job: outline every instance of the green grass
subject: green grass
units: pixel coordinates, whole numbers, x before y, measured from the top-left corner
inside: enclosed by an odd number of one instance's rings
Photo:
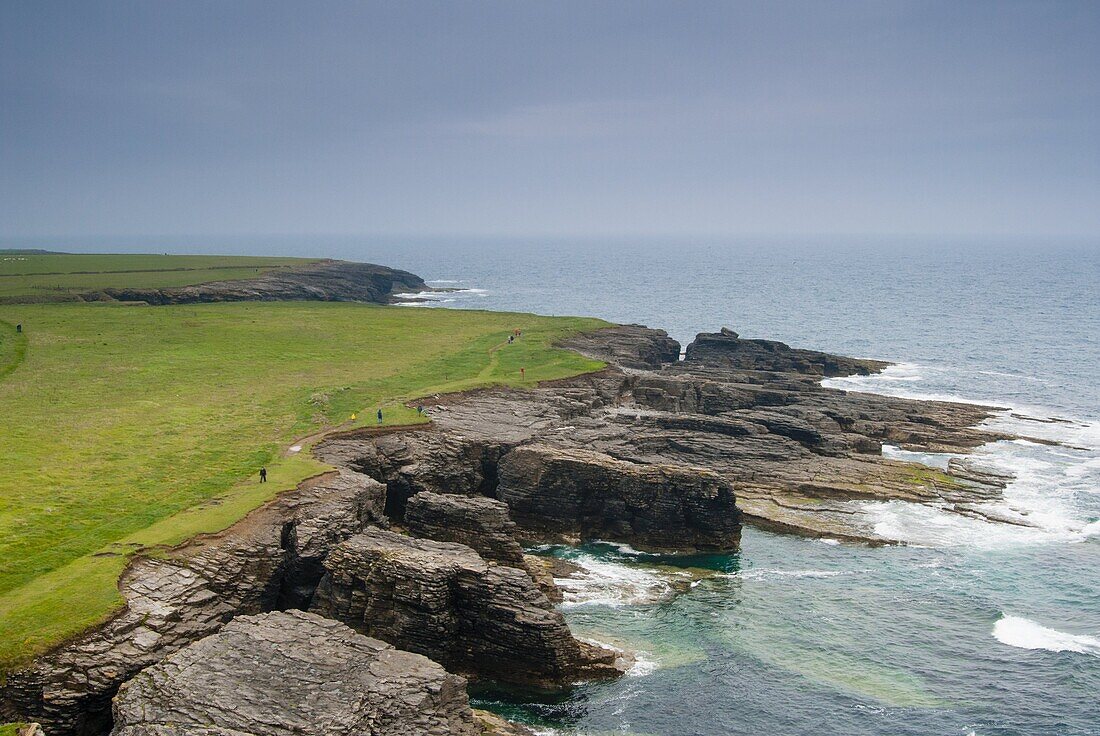
[[[189,285],[218,280],[232,280],[253,277],[272,269],[308,263],[310,259],[274,257],[228,256],[130,255],[69,254],[26,255],[0,252],[0,301],[70,301],[75,295],[109,287],[138,287],[159,288]]]
[[[916,485],[959,489],[966,487],[959,480],[948,474],[935,468],[926,467],[911,463],[905,470],[907,480]]]
[[[388,423],[416,421],[416,414],[402,403],[419,396],[492,384],[528,384],[598,369],[601,364],[550,345],[568,334],[605,326],[600,320],[467,311],[427,310],[356,304],[306,303],[233,303],[164,307],[73,303],[0,306],[0,367],[7,361],[15,368],[0,379],[0,530],[0,672],[107,617],[121,603],[116,580],[134,550],[176,544],[200,532],[222,529],[274,495],[325,469],[305,451],[284,458],[284,450],[297,439],[334,425],[373,424],[376,407],[383,406]],[[510,346],[505,341],[512,328],[523,329],[523,338]],[[16,322],[24,324],[22,352],[13,337]],[[256,472],[265,463],[271,482],[256,483]]]

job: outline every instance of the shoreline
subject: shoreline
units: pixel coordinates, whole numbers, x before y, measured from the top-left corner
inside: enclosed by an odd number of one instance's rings
[[[987,426],[991,417],[1014,411],[982,404],[905,398],[841,388],[851,375],[874,376],[889,368],[886,362],[846,358],[765,340],[745,340],[730,330],[700,335],[683,350],[661,330],[614,325],[566,339],[560,345],[607,365],[598,371],[517,387],[483,387],[432,396],[431,423],[379,428],[342,423],[291,441],[278,455],[315,462],[321,470],[250,511],[229,527],[130,557],[119,583],[126,605],[108,620],[51,649],[0,687],[4,717],[34,716],[60,733],[102,734],[110,723],[110,698],[123,682],[147,665],[155,667],[222,631],[225,621],[315,606],[359,631],[446,662],[448,671],[479,680],[510,676],[539,660],[553,663],[539,682],[556,686],[571,678],[619,676],[632,670],[625,656],[573,638],[561,617],[563,592],[542,564],[513,557],[491,560],[501,547],[478,547],[486,538],[505,546],[601,541],[657,553],[736,550],[742,523],[837,544],[873,545],[906,543],[884,537],[860,520],[860,504],[870,501],[941,507],[990,524],[1028,524],[981,513],[1012,480],[962,463],[931,467],[883,456],[883,446],[963,458],[997,441],[1027,439]],[[395,555],[398,538],[410,559],[435,559],[427,568],[387,572],[427,585],[434,565],[465,565],[469,576],[504,576],[525,593],[479,593],[484,610],[507,610],[522,604],[544,628],[484,639],[513,649],[505,656],[460,659],[445,640],[426,642],[384,627],[372,613],[349,607],[339,585],[366,586],[374,597],[388,595],[359,562],[346,562],[348,551],[368,543]],[[464,500],[457,509],[435,500],[437,519],[410,536],[405,506],[441,495]],[[563,512],[575,504],[590,504],[586,483],[611,500],[599,520]],[[556,652],[549,660],[521,654],[526,641],[542,641]],[[470,599],[440,604],[458,620],[471,620]],[[455,531],[472,520],[485,526],[467,537]],[[495,733],[525,733],[521,727],[497,723]],[[622,512],[643,497],[645,514]],[[337,532],[316,537],[320,521]],[[551,494],[551,505],[532,503],[541,494]],[[78,682],[72,672],[90,673]]]
[[[604,329],[594,334],[603,336],[598,350],[592,351],[592,333],[582,336],[566,343],[575,349],[577,340],[581,343],[582,352],[587,346],[589,356],[604,360],[611,358],[612,365],[598,373],[540,384],[520,392],[509,389],[479,389],[438,397],[432,411],[434,421],[428,426],[389,428],[382,432],[374,431],[369,427],[347,430],[336,429],[318,438],[311,448],[320,461],[337,467],[336,473],[361,473],[365,468],[355,463],[349,466],[347,462],[334,461],[347,446],[361,447],[400,438],[404,444],[411,440],[420,441],[429,435],[446,444],[455,431],[468,432],[471,426],[455,414],[468,405],[473,405],[477,411],[485,408],[487,398],[491,402],[498,400],[510,403],[509,410],[513,415],[519,406],[546,406],[550,395],[572,395],[579,389],[594,391],[597,397],[601,391],[600,384],[623,381],[625,377],[636,384],[645,380],[642,376],[647,369],[627,366],[625,370],[634,372],[633,377],[617,366],[621,364],[658,366],[671,364],[656,356],[670,356],[674,352],[679,355],[679,346],[666,346],[661,342],[663,333],[648,331],[639,342],[637,334],[630,335],[624,344],[619,336],[639,328],[624,328],[619,326]],[[167,557],[184,559],[197,550],[203,550],[211,541],[232,539],[246,533],[254,524],[254,519],[268,514],[273,507],[289,502],[293,497],[309,491],[309,486],[332,480],[332,472],[328,472],[292,490],[280,494],[229,528],[211,536],[192,539],[169,551]],[[127,586],[140,585],[141,570],[151,565],[155,568],[162,562],[145,557],[133,561],[125,577]],[[105,631],[114,626],[120,626],[133,605],[129,606],[96,631],[80,637],[67,648],[75,647],[78,651],[89,637],[103,636]],[[807,535],[833,539],[843,539],[854,542],[879,543],[874,539],[855,534],[848,535],[831,530],[818,530]],[[384,486],[392,489],[397,481],[391,472],[377,466],[363,477],[373,477],[373,482],[383,481]],[[534,539],[544,542],[561,540],[561,536],[540,532],[524,531],[520,537],[526,541]],[[521,436],[510,434],[517,428],[504,426],[505,444],[525,444]],[[738,489],[739,506],[743,507],[749,498],[743,489]],[[808,531],[803,522],[791,525],[788,529],[804,533]],[[54,650],[54,654],[41,658],[36,666],[42,675],[42,661],[57,657],[59,650]],[[765,526],[769,523],[784,524],[770,514],[762,517]],[[645,548],[646,544],[629,535],[625,542]],[[15,673],[6,687],[10,693],[11,682],[20,682],[20,673]],[[756,521],[754,512],[746,510],[746,521]],[[574,424],[578,417],[568,409],[565,414]],[[634,413],[634,423],[646,415]],[[388,507],[392,504],[387,500],[387,517],[394,518]],[[552,434],[552,421],[543,428]],[[418,491],[431,490],[432,482]],[[802,386],[801,379],[795,379],[795,387]],[[246,607],[241,613],[246,615],[252,608]],[[640,395],[632,388],[635,401]],[[461,489],[449,488],[449,493],[458,490],[461,494]],[[963,444],[973,443],[969,440],[964,440]],[[398,482],[398,487],[408,480]]]

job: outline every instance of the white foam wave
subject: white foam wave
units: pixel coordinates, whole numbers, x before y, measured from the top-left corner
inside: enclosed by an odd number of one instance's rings
[[[614,548],[621,554],[634,557],[646,555],[646,553],[639,550],[626,543],[603,540],[596,540],[594,544],[605,545]]]
[[[752,581],[761,581],[778,578],[809,579],[821,579],[853,574],[853,571],[793,570],[769,569],[758,569],[728,573],[728,577]]]
[[[863,510],[869,517],[875,533],[882,538],[915,546],[934,547],[969,547],[992,550],[1023,545],[1058,543],[1079,543],[1100,533],[1100,524],[1077,522],[1067,519],[1056,512],[1047,512],[1047,527],[992,521],[982,517],[964,515],[943,505],[922,504],[900,501],[863,503]],[[1032,519],[1003,503],[991,503],[982,505],[992,517],[1021,522],[1043,522],[1040,518]]]
[[[634,663],[626,673],[627,677],[639,677],[649,675],[659,669],[660,665],[656,660],[651,658],[649,652],[639,651],[635,651],[634,654],[635,659]]]
[[[422,291],[420,292],[403,292],[394,294],[394,298],[409,299],[434,299],[439,297],[439,293],[431,291]]]
[[[1100,508],[1100,423],[1058,417],[1047,409],[992,400],[976,401],[970,398],[921,389],[922,383],[954,383],[957,379],[948,368],[904,363],[891,366],[879,375],[827,379],[823,385],[846,390],[925,400],[943,400],[974,404],[993,404],[1010,407],[982,424],[986,429],[1063,444],[1055,446],[1023,440],[995,442],[978,448],[969,457],[973,465],[1015,478],[1004,491],[1002,500],[972,509],[983,513],[971,517],[961,516],[946,508],[896,502],[867,504],[863,509],[870,514],[875,533],[892,540],[928,546],[973,546],[988,547],[1045,542],[1079,542],[1098,534],[1095,520]],[[951,454],[909,452],[889,445],[883,447],[883,456],[947,469]],[[1016,523],[991,522],[983,516]],[[1028,376],[1004,375],[1022,379]]]
[[[581,567],[582,571],[569,577],[554,579],[563,594],[562,608],[597,605],[616,607],[657,602],[673,594],[673,587],[666,578],[652,571],[636,566],[602,560],[587,555],[570,560]]]
[[[1072,652],[1100,656],[1100,637],[1080,634],[1070,634],[1046,627],[1025,618],[1016,616],[1003,616],[993,627],[993,636],[999,641],[1010,646],[1032,650],[1040,649],[1053,652]]]
[[[889,366],[880,373],[864,376],[857,375],[823,379],[821,386],[859,393],[869,393],[900,398],[949,402],[979,405],[1004,405],[994,401],[981,401],[950,393],[943,393],[929,390],[921,391],[919,386],[926,380],[926,375],[938,369],[911,363],[897,363]]]
[[[884,444],[882,448],[882,455],[887,458],[917,463],[943,470],[948,468],[950,460],[956,456],[946,453],[932,453],[908,451],[892,445]]]
[[[454,302],[455,299],[448,298],[446,299],[433,299],[421,301],[411,301],[395,302],[394,306],[419,307],[432,307],[448,303]]]

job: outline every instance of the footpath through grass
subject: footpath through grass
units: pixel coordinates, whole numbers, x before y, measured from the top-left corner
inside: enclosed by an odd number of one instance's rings
[[[200,532],[221,530],[272,496],[325,469],[307,450],[286,456],[285,449],[296,439],[348,422],[354,412],[360,424],[373,424],[376,408],[383,406],[387,424],[418,420],[401,402],[421,396],[491,384],[528,384],[599,369],[601,364],[550,345],[566,335],[605,326],[600,320],[500,313],[402,308],[357,304],[256,302],[157,307],[97,303],[0,305],[0,545],[0,673],[110,615],[121,603],[116,580],[134,550],[178,543]],[[256,483],[258,467],[267,464],[270,483]],[[25,344],[17,343],[13,324],[23,323]],[[505,342],[515,327],[524,333],[514,345]]]
[[[197,284],[205,282],[251,278],[273,269],[308,263],[313,259],[280,257],[226,256],[66,254],[24,254],[0,251],[0,301],[69,301],[77,294],[110,287],[118,288],[129,287],[164,288]]]

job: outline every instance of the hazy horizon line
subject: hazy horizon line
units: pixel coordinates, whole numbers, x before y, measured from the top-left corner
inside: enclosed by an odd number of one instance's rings
[[[244,233],[193,232],[187,233],[76,233],[0,235],[0,247],[13,247],[26,243],[42,243],[62,241],[86,242],[118,240],[132,242],[144,240],[166,242],[201,240],[249,241],[266,239],[289,240],[312,238],[343,240],[467,241],[474,240],[497,241],[551,240],[566,241],[644,241],[655,242],[688,239],[706,241],[778,240],[808,240],[827,241],[845,239],[872,240],[891,240],[998,241],[1002,242],[1042,240],[1064,242],[1100,240],[1100,233],[1019,233],[917,232],[754,232],[722,233],[700,232],[652,233],[610,232],[605,233],[517,232],[512,233],[480,232],[430,233],[396,232],[317,232],[266,232]]]

